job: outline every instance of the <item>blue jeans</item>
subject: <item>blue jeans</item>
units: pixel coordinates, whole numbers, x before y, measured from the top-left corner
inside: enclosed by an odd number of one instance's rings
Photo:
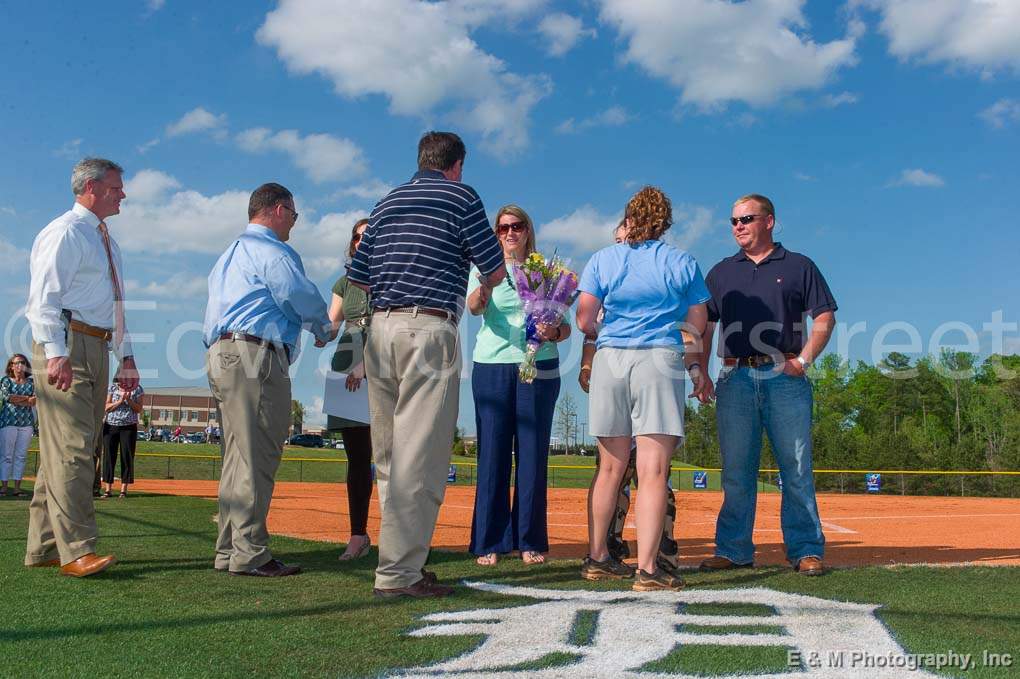
[[[722,460],[724,500],[717,522],[716,535],[716,554],[738,564],[752,563],[754,556],[753,530],[755,519],[757,486],[763,428],[767,434],[782,476],[781,526],[788,560],[795,565],[806,556],[823,557],[825,543],[818,514],[812,470],[812,386],[806,378],[774,373],[774,365],[758,368],[723,368],[717,383],[717,422]]]
[[[536,361],[539,375],[531,384],[520,383],[517,364],[473,364],[472,382],[478,441],[478,475],[469,551],[474,554],[507,553],[515,550],[548,552],[547,513],[547,464],[553,416],[561,381],[558,375],[558,359]],[[511,466],[516,458],[515,486],[512,503],[510,497]]]

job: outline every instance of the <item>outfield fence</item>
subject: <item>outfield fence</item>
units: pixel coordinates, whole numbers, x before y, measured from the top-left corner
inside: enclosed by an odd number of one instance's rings
[[[1020,471],[952,470],[905,470],[815,469],[814,473],[817,491],[864,494],[874,491],[882,494],[917,495],[1020,497]],[[222,465],[220,455],[159,453],[135,453],[135,477],[153,479],[218,480]],[[317,482],[335,483],[345,481],[347,460],[342,458],[283,457],[276,477],[280,481]],[[672,466],[670,477],[672,487],[677,490],[721,490],[721,469],[712,467]],[[550,464],[548,468],[549,487],[588,487],[595,469],[594,465],[566,465]],[[454,461],[455,473],[450,482],[457,485],[475,485],[477,462]],[[758,490],[765,493],[780,492],[779,469],[762,468],[759,473]],[[868,479],[876,474],[880,475],[880,487],[877,491],[868,489]],[[37,450],[30,450],[30,468],[36,470],[38,465]],[[703,480],[694,478],[701,473],[705,474]]]

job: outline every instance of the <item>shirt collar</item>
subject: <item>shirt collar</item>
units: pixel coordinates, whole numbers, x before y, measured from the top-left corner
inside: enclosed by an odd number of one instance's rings
[[[787,251],[783,247],[780,242],[776,242],[774,247],[771,253],[757,264],[759,266],[769,261],[781,259],[784,259]],[[730,260],[735,262],[744,261],[751,261],[742,250],[736,253]]]
[[[269,237],[278,241],[280,240],[276,233],[264,225],[249,223],[246,230],[253,233]]]
[[[441,171],[433,169],[424,169],[419,171],[412,177],[412,181],[425,178],[434,179],[445,179],[445,175]]]
[[[87,208],[80,203],[75,202],[71,211],[82,220],[94,228],[98,226],[101,221],[100,218]]]

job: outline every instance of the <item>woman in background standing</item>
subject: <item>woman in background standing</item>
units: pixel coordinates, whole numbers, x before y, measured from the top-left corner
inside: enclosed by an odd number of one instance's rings
[[[347,456],[347,476],[346,480],[351,528],[351,535],[345,551],[339,558],[343,561],[357,559],[367,554],[371,545],[367,530],[368,511],[372,493],[372,450],[370,425],[329,414],[327,421],[327,431],[340,433]],[[346,384],[348,390],[355,391],[360,387],[365,376],[364,351],[371,318],[370,296],[366,291],[349,282],[346,273],[335,284],[328,314],[335,330],[346,321],[344,332],[340,337],[331,364],[331,370],[348,373]],[[348,261],[353,258],[368,224],[368,219],[361,219],[354,225],[347,253]]]
[[[8,480],[14,480],[14,496],[22,496],[21,483],[27,455],[27,449],[33,433],[34,415],[33,409],[36,400],[29,362],[24,354],[14,354],[7,363],[5,374],[0,380],[0,455],[0,494],[8,495]]]
[[[506,261],[508,276],[493,289],[482,284],[476,274],[470,278],[467,306],[471,314],[483,316],[473,355],[472,390],[474,399],[478,440],[478,478],[469,551],[477,556],[478,565],[495,566],[500,555],[518,549],[525,564],[542,564],[548,547],[547,520],[547,464],[554,408],[561,387],[557,343],[570,337],[570,325],[566,318],[557,326],[538,324],[537,331],[544,341],[536,356],[537,377],[530,384],[520,382],[519,368],[527,344],[523,306],[513,284],[512,264],[522,263],[536,248],[532,221],[525,211],[516,205],[506,205],[497,212],[495,230]],[[516,463],[515,486],[512,503],[509,495],[512,465]]]
[[[119,497],[126,498],[128,488],[134,481],[133,475],[138,426],[138,417],[142,409],[142,398],[143,390],[140,384],[133,392],[128,392],[121,388],[120,382],[115,378],[109,389],[105,410],[106,414],[103,429],[104,452],[102,474],[105,489],[101,497],[107,498],[111,496],[115,467],[119,451],[121,487]]]

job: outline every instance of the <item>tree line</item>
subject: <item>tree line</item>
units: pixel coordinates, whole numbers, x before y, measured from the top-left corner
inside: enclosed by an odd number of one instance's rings
[[[877,470],[1020,471],[1020,356],[993,355],[982,361],[971,353],[948,351],[915,359],[901,353],[891,353],[876,366],[861,361],[852,366],[833,353],[824,356],[809,370],[814,389],[814,469]],[[1020,477],[966,475],[884,475],[882,491],[909,494],[947,494],[1020,496]],[[677,461],[708,468],[721,466],[714,404],[686,407],[686,438],[674,456]],[[815,479],[820,490],[864,491],[863,474],[820,474]],[[561,440],[572,441],[576,409],[573,398],[567,393],[558,404],[554,432]],[[762,468],[777,467],[766,438],[762,450]]]

